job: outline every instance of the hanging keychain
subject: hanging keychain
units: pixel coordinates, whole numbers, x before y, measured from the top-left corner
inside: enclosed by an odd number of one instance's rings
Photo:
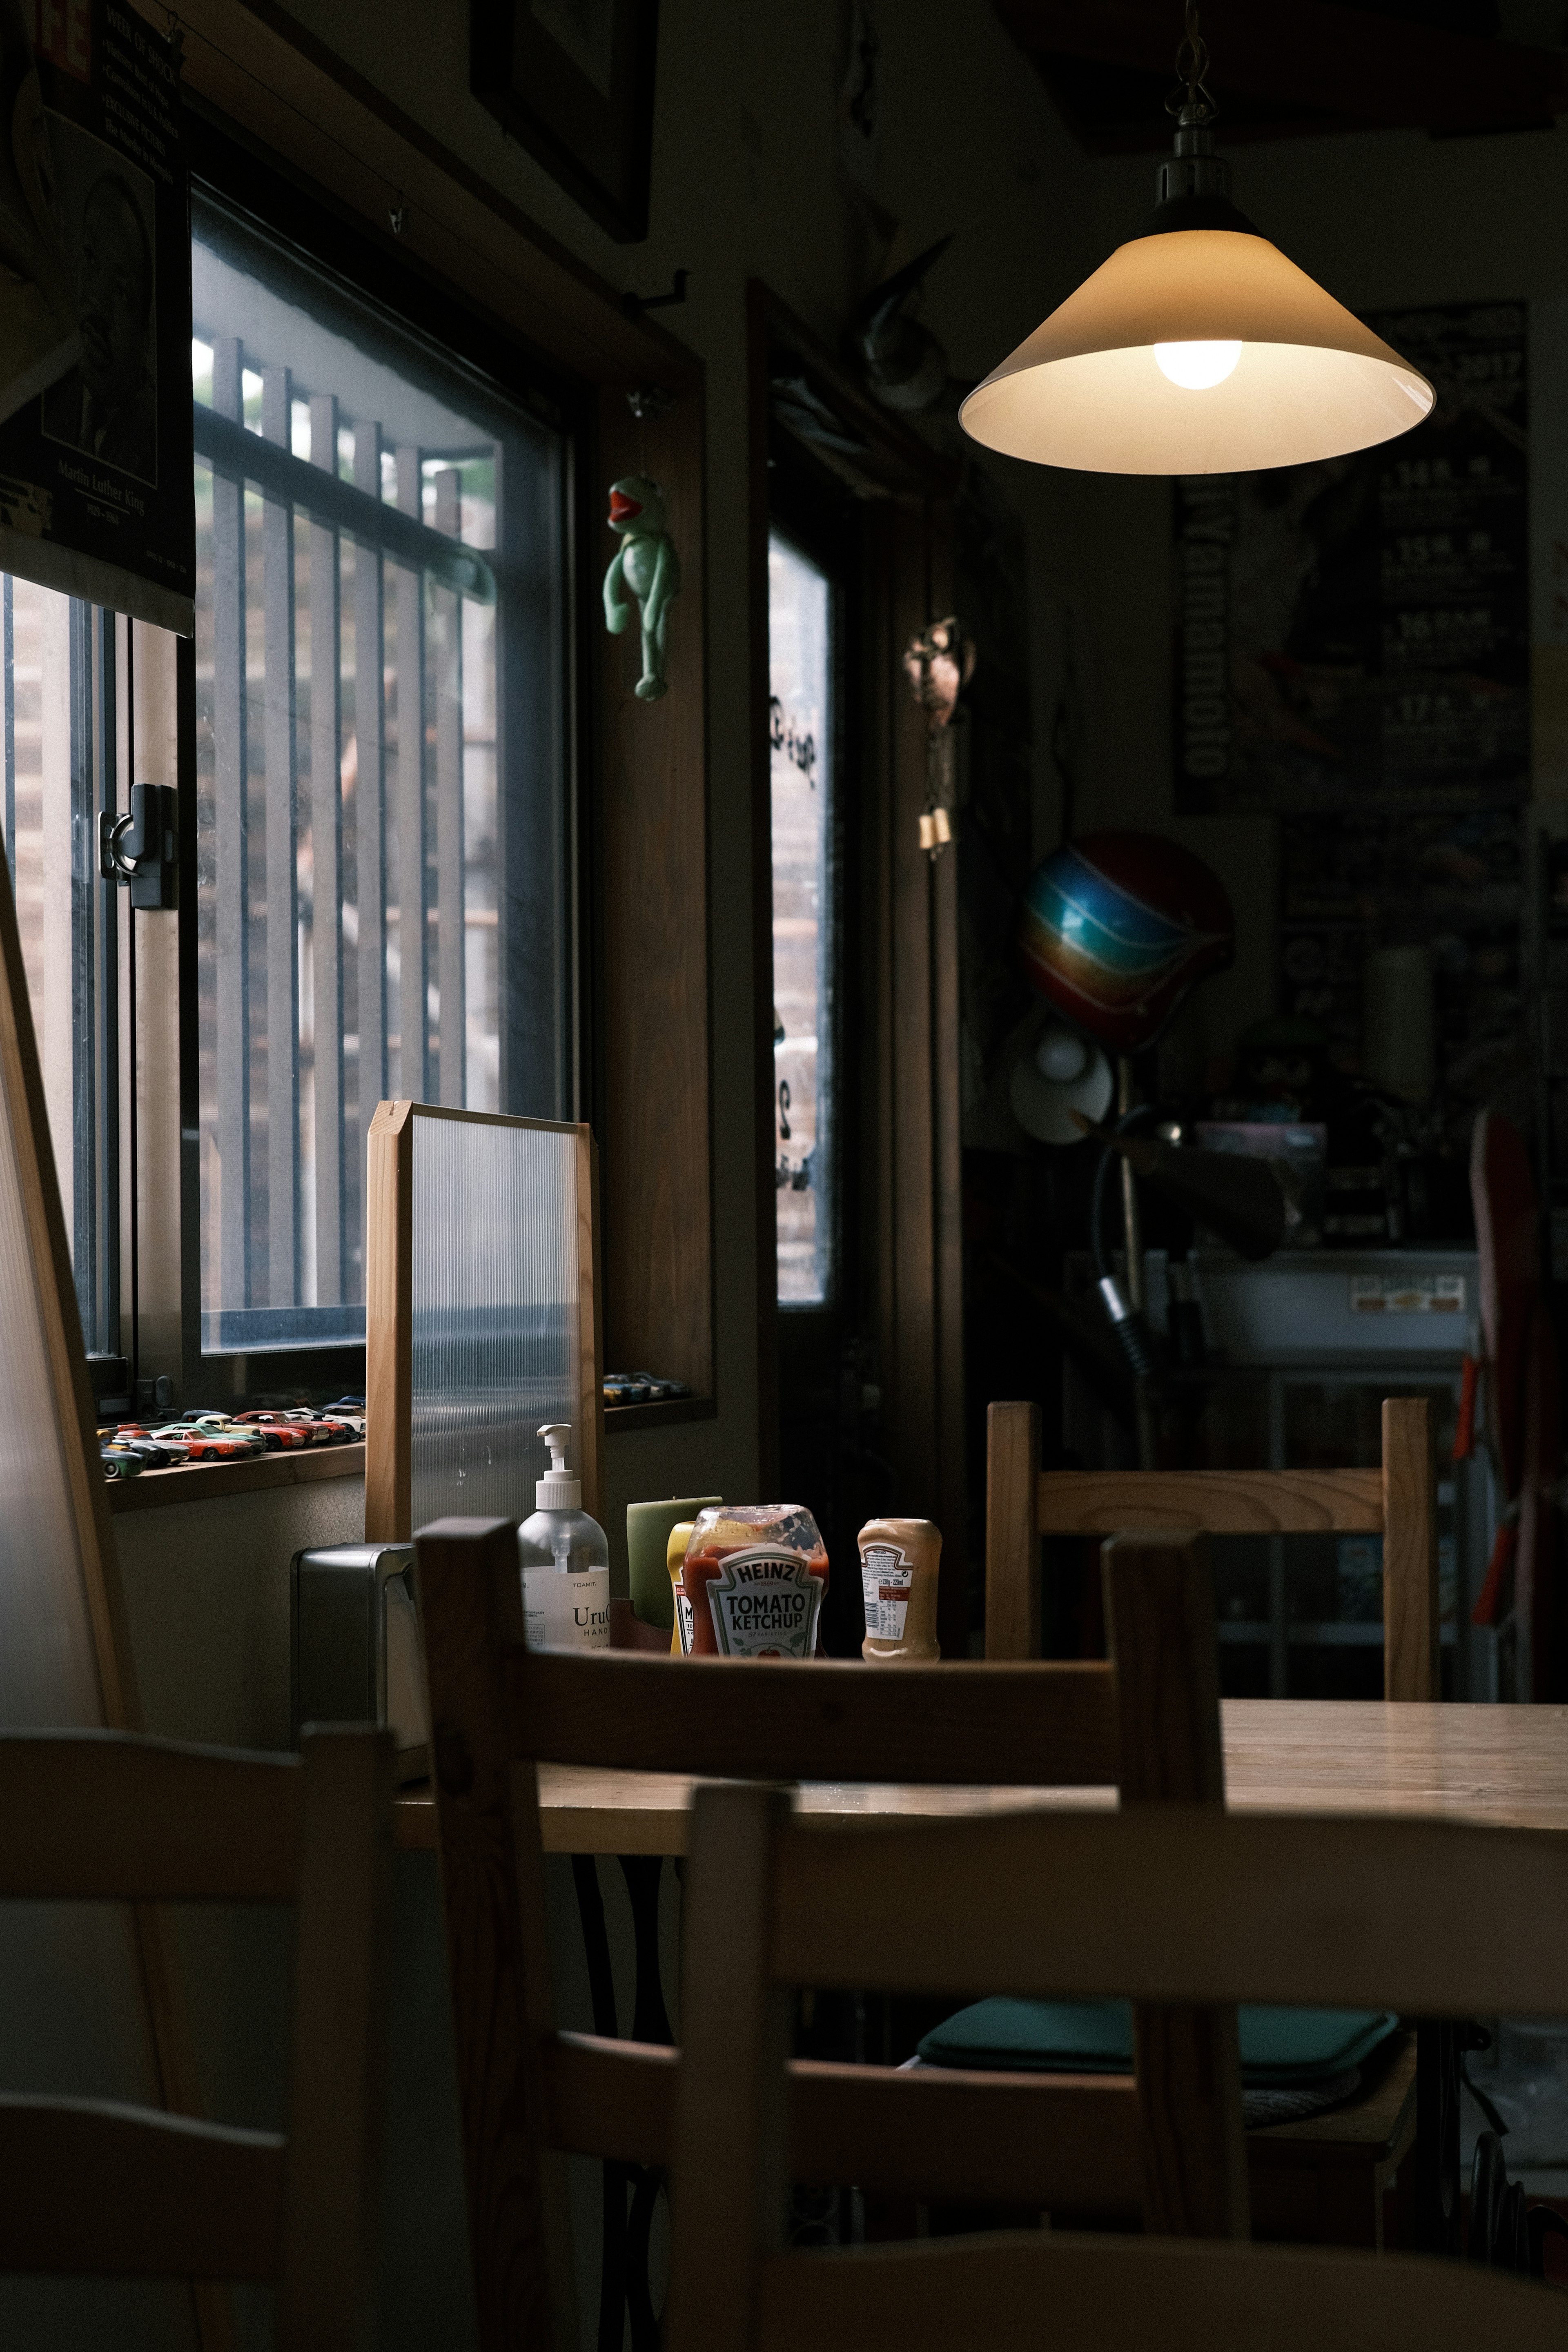
[[[901,660],[912,693],[926,716],[927,804],[919,820],[920,846],[934,860],[953,839],[952,813],[956,791],[956,764],[952,726],[960,694],[973,676],[976,656],[974,644],[954,614],[934,622],[909,643]]]

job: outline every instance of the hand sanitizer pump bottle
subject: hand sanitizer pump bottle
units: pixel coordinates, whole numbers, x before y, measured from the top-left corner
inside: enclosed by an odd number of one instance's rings
[[[539,1429],[552,1456],[551,1471],[536,1484],[537,1510],[520,1526],[519,1541],[527,1646],[562,1646],[581,1649],[608,1648],[610,1636],[607,1538],[599,1525],[582,1509],[581,1481],[566,1472],[566,1451],[572,1425],[552,1423]]]

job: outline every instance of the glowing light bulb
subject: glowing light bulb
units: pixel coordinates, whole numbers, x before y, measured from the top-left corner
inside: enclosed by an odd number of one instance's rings
[[[1242,348],[1240,340],[1155,342],[1153,349],[1158,367],[1168,380],[1182,388],[1199,391],[1213,388],[1229,377],[1238,362]]]

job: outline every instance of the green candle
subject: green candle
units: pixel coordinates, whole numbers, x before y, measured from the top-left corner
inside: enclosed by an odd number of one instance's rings
[[[700,1510],[722,1500],[717,1495],[632,1503],[626,1507],[626,1524],[630,1599],[634,1614],[646,1623],[670,1632],[674,1622],[673,1597],[666,1559],[669,1533],[680,1522],[694,1518]]]

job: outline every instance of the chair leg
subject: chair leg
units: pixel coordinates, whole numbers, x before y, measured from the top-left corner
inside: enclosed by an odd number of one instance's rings
[[[1451,2021],[1425,2021],[1417,2024],[1417,2071],[1415,2202],[1415,2245],[1419,2252],[1458,2258],[1460,2249],[1459,2126],[1461,2029]]]

